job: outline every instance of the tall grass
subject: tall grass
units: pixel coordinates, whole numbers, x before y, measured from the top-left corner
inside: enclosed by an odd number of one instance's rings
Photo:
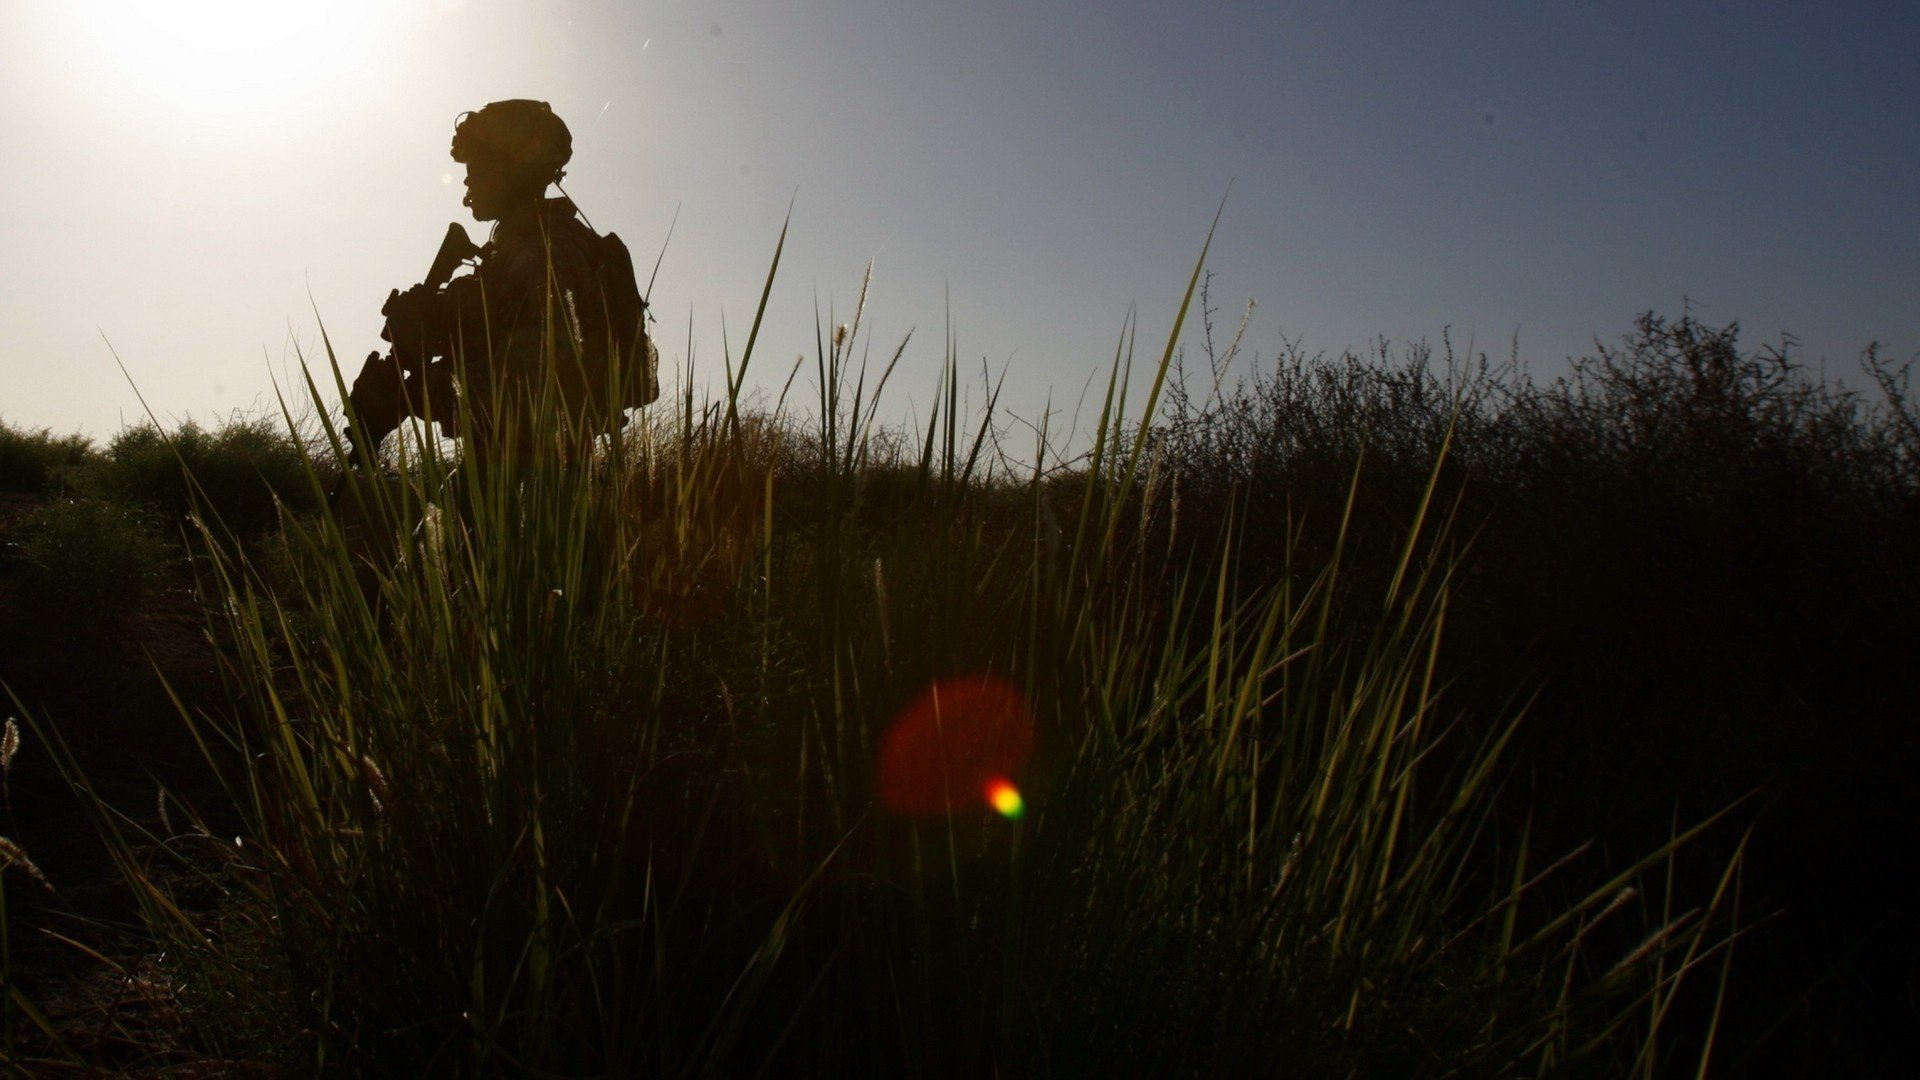
[[[1557,379],[1537,381],[1516,363],[1493,363],[1447,342],[1322,357],[1288,345],[1266,363],[1219,377],[1232,347],[1196,351],[1222,363],[1192,371],[1159,419],[1173,507],[1161,531],[1180,549],[1201,534],[1181,521],[1211,522],[1232,508],[1294,523],[1301,541],[1293,560],[1315,562],[1341,550],[1350,595],[1335,602],[1334,626],[1367,626],[1399,559],[1398,511],[1431,481],[1437,447],[1448,446],[1438,492],[1471,542],[1453,580],[1442,660],[1454,706],[1482,731],[1519,685],[1539,687],[1511,753],[1521,770],[1509,819],[1527,818],[1552,850],[1596,838],[1620,851],[1659,842],[1676,812],[1698,816],[1752,792],[1761,825],[1745,852],[1747,904],[1776,916],[1745,948],[1734,985],[1734,1043],[1750,1065],[1793,1071],[1875,1072],[1912,1057],[1917,942],[1905,881],[1917,871],[1912,720],[1920,705],[1908,655],[1920,617],[1920,428],[1905,365],[1870,347],[1860,360],[1868,379],[1850,389],[1802,357],[1791,338],[1749,345],[1736,326],[1709,326],[1690,310],[1673,319],[1650,314]],[[1252,583],[1283,571],[1285,554],[1251,549],[1235,570]],[[1711,889],[1716,860],[1693,858],[1686,874]],[[1365,459],[1358,492],[1345,485]],[[1209,375],[1223,391],[1203,398]]]
[[[873,421],[886,372],[868,382],[859,309],[815,353],[819,402],[810,428],[739,402],[758,322],[718,404],[683,396],[583,460],[555,409],[529,411],[520,460],[454,460],[436,440],[404,443],[390,475],[351,473],[330,502],[324,460],[305,463],[316,514],[289,520],[269,571],[204,515],[216,635],[225,643],[232,709],[187,717],[247,823],[242,837],[152,837],[101,809],[203,1054],[317,1070],[604,1075],[719,1073],[1501,1073],[1666,1071],[1667,1018],[1685,988],[1711,983],[1731,938],[1738,859],[1698,898],[1662,889],[1658,875],[1694,831],[1573,888],[1581,868],[1491,814],[1520,709],[1463,729],[1438,660],[1455,583],[1452,510],[1431,480],[1405,504],[1399,551],[1367,626],[1336,626],[1332,603],[1347,587],[1340,526],[1329,554],[1300,557],[1297,536],[1230,504],[1203,540],[1173,556],[1152,515],[1165,474],[1150,426],[1125,415],[1131,346],[1117,354],[1093,451],[1067,481],[996,465],[991,414],[963,427],[952,353],[925,432],[882,438]],[[1020,688],[1039,728],[1020,822],[970,810],[933,820],[892,814],[877,801],[876,750],[890,718],[937,680],[986,671]],[[1170,369],[1178,324],[1150,370],[1149,417]],[[1278,557],[1278,572],[1248,579],[1234,569]]]

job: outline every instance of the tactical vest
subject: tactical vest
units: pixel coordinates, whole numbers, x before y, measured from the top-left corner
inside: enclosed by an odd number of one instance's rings
[[[489,341],[488,371],[475,368],[471,351],[462,367],[472,402],[476,379],[498,379],[498,392],[538,395],[536,379],[552,377],[574,417],[599,430],[615,430],[625,423],[625,411],[658,399],[658,353],[647,332],[648,308],[638,286],[629,250],[617,234],[599,235],[578,218],[569,200],[553,199],[544,205],[542,232],[538,239],[522,232],[506,243],[492,242],[481,249],[476,284],[461,290],[469,297],[484,291],[483,303],[459,302],[468,322],[465,341]]]

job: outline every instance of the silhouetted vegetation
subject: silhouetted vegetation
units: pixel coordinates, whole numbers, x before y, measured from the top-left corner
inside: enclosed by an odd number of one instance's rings
[[[11,632],[109,645],[125,618],[137,610],[148,589],[185,565],[189,542],[198,534],[188,520],[192,512],[208,513],[218,534],[256,538],[276,527],[282,505],[297,512],[317,505],[300,444],[276,417],[235,415],[209,429],[189,419],[168,432],[151,423],[123,429],[101,451],[85,436],[26,431],[0,423],[0,490],[17,496],[0,515],[0,572],[15,579],[19,612]]]
[[[296,511],[313,509],[315,502],[301,449],[277,417],[236,415],[210,430],[189,419],[168,433],[151,424],[129,427],[114,437],[92,479],[100,490],[122,500],[143,504],[172,520],[180,520],[197,508],[213,514],[221,529],[243,536],[258,534],[277,525],[279,502]]]
[[[19,429],[0,421],[0,492],[44,493],[57,489],[69,473],[93,462],[97,456],[89,439],[81,435],[54,436],[48,428],[37,431]]]
[[[1734,1040],[1770,1067],[1885,1066],[1919,1021],[1910,992],[1920,968],[1913,904],[1898,885],[1918,869],[1920,807],[1914,798],[1920,689],[1911,665],[1920,639],[1920,435],[1906,371],[1869,350],[1862,360],[1873,385],[1856,392],[1819,379],[1792,354],[1791,343],[1743,348],[1736,328],[1646,314],[1631,334],[1542,385],[1515,368],[1413,346],[1400,355],[1312,357],[1293,349],[1212,401],[1175,395],[1162,428],[1183,545],[1200,543],[1229,511],[1283,530],[1316,559],[1328,558],[1340,536],[1349,476],[1359,475],[1343,559],[1355,582],[1382,580],[1398,553],[1392,527],[1426,481],[1439,446],[1450,446],[1439,498],[1453,507],[1464,560],[1450,600],[1445,648],[1453,704],[1465,717],[1486,716],[1522,687],[1535,692],[1518,747],[1515,804],[1555,843],[1594,836],[1624,851],[1753,791],[1761,811],[1748,865],[1750,916],[1772,919],[1741,945],[1735,1010],[1772,1041]],[[1235,570],[1250,581],[1285,572],[1286,544],[1245,545]],[[1360,600],[1346,614],[1363,625],[1377,616]]]
[[[138,608],[148,589],[179,559],[179,543],[166,541],[145,512],[98,498],[58,498],[25,513],[7,531],[15,550],[18,610],[15,614],[36,635],[80,640],[92,644],[109,643],[125,619]]]
[[[1782,346],[1755,350],[1690,316],[1653,317],[1551,383],[1442,347],[1325,358],[1290,348],[1241,379],[1177,371],[1151,425],[1107,414],[1094,451],[1058,473],[1003,462],[991,424],[962,426],[951,357],[932,426],[917,434],[876,429],[870,390],[848,363],[859,322],[818,356],[819,409],[809,424],[685,397],[613,443],[595,471],[449,474],[439,445],[408,443],[386,477],[351,475],[340,505],[325,505],[331,463],[269,424],[122,433],[87,484],[199,524],[200,586],[225,657],[231,717],[188,716],[220,767],[247,832],[242,845],[198,834],[186,807],[168,830],[100,813],[145,914],[185,1044],[147,1047],[146,1065],[215,1059],[353,1071],[883,1071],[1660,1074],[1896,1064],[1914,1018],[1915,920],[1897,885],[1919,847],[1911,791],[1920,689],[1908,672],[1920,614],[1920,433],[1902,371],[1868,354],[1876,397],[1819,382]],[[1041,728],[1024,821],[901,818],[877,806],[874,747],[890,716],[936,679],[985,670],[1021,687]],[[98,503],[57,503],[50,519],[108,512]]]

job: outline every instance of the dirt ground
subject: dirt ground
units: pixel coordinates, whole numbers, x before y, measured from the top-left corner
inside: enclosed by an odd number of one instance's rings
[[[109,856],[86,801],[61,768],[47,734],[55,732],[101,800],[156,836],[164,835],[159,808],[161,785],[170,793],[168,818],[175,830],[185,829],[189,804],[204,815],[210,828],[232,829],[233,814],[165,688],[169,685],[193,707],[218,708],[223,698],[210,642],[191,582],[182,574],[150,587],[126,624],[89,641],[53,634],[47,614],[22,608],[15,567],[0,558],[0,713],[20,720],[22,744],[7,770],[0,833],[18,845],[46,876],[44,888],[18,865],[5,870],[8,979],[60,1032],[65,1043],[94,1069],[148,1060],[172,1038],[167,997],[141,933],[131,893]],[[16,1052],[25,1057],[50,1049],[23,1016],[15,1015]],[[31,503],[12,495],[0,501],[0,532]]]

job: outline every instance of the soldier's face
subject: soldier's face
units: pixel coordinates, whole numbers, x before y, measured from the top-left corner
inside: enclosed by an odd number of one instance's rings
[[[494,162],[475,160],[467,163],[465,183],[467,192],[462,204],[471,208],[474,218],[481,221],[498,220],[518,206],[536,203],[544,191],[545,184],[534,186]]]
[[[467,162],[465,182],[467,192],[463,200],[463,205],[470,207],[475,219],[480,221],[495,220],[500,216],[501,201],[504,176],[502,170],[482,162]]]

